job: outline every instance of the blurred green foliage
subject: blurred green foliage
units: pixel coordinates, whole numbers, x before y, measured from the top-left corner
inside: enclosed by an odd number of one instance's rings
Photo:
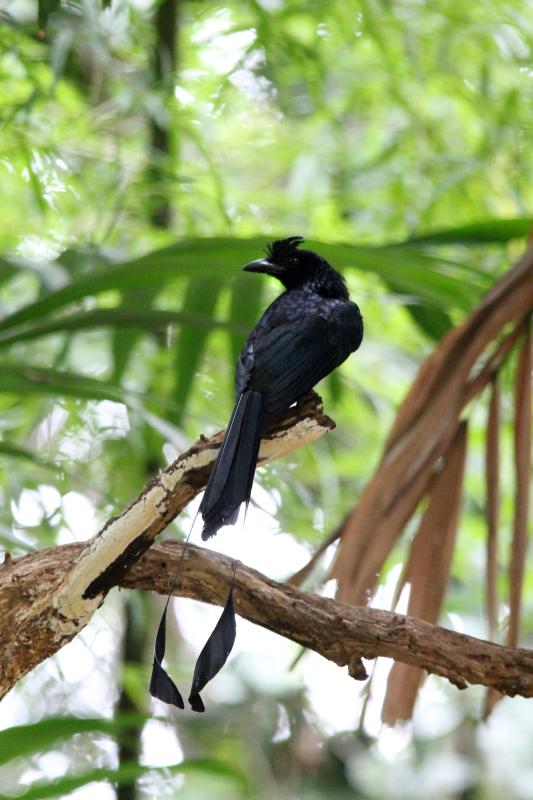
[[[246,331],[279,289],[265,280],[238,272],[274,236],[300,234],[344,272],[365,317],[366,337],[362,350],[320,389],[338,428],[331,436],[257,476],[268,493],[273,527],[309,548],[330,532],[354,502],[377,461],[397,404],[437,338],[467,314],[524,245],[532,203],[533,14],[528,0],[494,0],[489,5],[405,0],[196,2],[179,1],[178,67],[174,80],[155,82],[151,68],[157,41],[152,0],[14,0],[0,8],[0,175],[3,199],[0,252],[0,544],[14,554],[82,537],[131,499],[158,467],[197,435],[224,425],[232,403],[234,361]],[[64,721],[48,716],[69,713],[68,694],[89,692],[83,681],[64,676],[57,658],[17,688],[3,727],[20,720],[35,724],[26,733],[4,731],[6,757],[19,757],[1,770],[5,792],[26,797],[65,796],[94,781],[137,783],[138,796],[296,798],[414,798],[476,798],[497,798],[501,788],[473,722],[480,714],[479,696],[472,691],[467,702],[446,686],[421,695],[422,721],[397,749],[396,762],[369,725],[358,733],[340,733],[318,714],[301,675],[297,684],[254,683],[238,659],[226,686],[232,701],[218,703],[205,719],[180,718],[177,736],[186,760],[156,773],[145,764],[123,763],[86,733],[82,749],[62,751],[56,740],[90,730],[115,736],[124,723],[77,719],[95,714],[94,705],[79,703]],[[486,409],[480,402],[473,419],[465,506],[447,606],[472,633],[483,634],[484,485],[480,475]],[[123,686],[140,712],[146,712],[146,666],[121,664],[116,651],[113,662],[94,664],[110,687]],[[511,363],[504,376],[502,560],[512,515],[512,478],[510,469]],[[422,777],[454,771],[430,766],[444,753],[468,762],[455,785]],[[44,752],[68,754],[58,785],[38,783],[52,774],[42,759]],[[450,723],[430,735],[427,719],[444,698]],[[153,122],[169,133],[167,152],[155,153],[149,142]],[[150,221],[162,197],[170,206],[173,224],[163,228]],[[521,756],[515,757],[515,783],[506,783],[506,797],[521,799]],[[524,628],[533,630],[533,584],[529,577]],[[96,708],[111,715],[116,699],[112,690]],[[192,660],[184,647],[177,668],[186,677]],[[152,609],[144,602],[136,611],[147,629]],[[507,719],[526,735],[525,717]],[[170,774],[195,769],[183,784]],[[383,583],[404,555],[400,547]],[[44,708],[35,703],[41,691],[50,699]],[[107,624],[120,630],[119,610]],[[81,515],[80,496],[94,515]],[[85,754],[100,752],[90,769]]]

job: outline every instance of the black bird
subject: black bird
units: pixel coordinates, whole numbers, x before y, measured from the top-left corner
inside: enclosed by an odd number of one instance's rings
[[[263,272],[278,278],[286,289],[267,309],[250,335],[239,357],[236,379],[237,401],[200,507],[204,522],[202,538],[206,539],[216,534],[221,526],[235,522],[241,504],[249,502],[261,436],[267,426],[359,347],[363,334],[363,322],[358,306],[350,301],[344,279],[317,253],[297,248],[304,241],[300,236],[274,242],[268,249],[267,257],[247,264],[243,269],[253,272]],[[235,640],[236,629],[232,582],[222,614],[199,656],[195,667],[189,699],[192,710],[202,712],[205,708],[200,693],[226,662]],[[165,654],[166,615],[169,601],[179,571],[179,567],[157,632],[150,691],[153,696],[181,708],[185,706],[177,687],[162,665]]]
[[[361,345],[363,334],[363,322],[358,306],[350,300],[344,279],[323,257],[312,251],[298,248],[303,241],[300,236],[273,242],[268,248],[266,257],[252,262],[243,267],[245,271],[266,273],[279,279],[286,290],[268,307],[248,338],[238,360],[236,379],[236,403],[200,506],[204,524],[201,538],[205,540],[216,534],[220,527],[236,521],[241,504],[249,502],[261,437],[266,427],[333,370]]]

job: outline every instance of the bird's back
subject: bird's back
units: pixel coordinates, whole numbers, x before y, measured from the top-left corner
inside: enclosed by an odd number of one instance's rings
[[[266,413],[266,423],[272,420],[307,392],[319,381],[345,360],[361,343],[363,331],[362,318],[357,305],[349,300],[322,296],[307,286],[283,292],[267,309],[251,333],[241,353],[237,368],[236,387],[238,396],[247,389],[261,391]]]

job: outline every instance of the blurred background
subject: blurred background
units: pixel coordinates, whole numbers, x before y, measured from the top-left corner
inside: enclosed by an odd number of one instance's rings
[[[234,362],[247,332],[280,288],[272,280],[239,272],[272,238],[301,234],[343,271],[365,318],[366,338],[360,351],[318,389],[338,428],[326,438],[259,472],[245,531],[225,529],[212,545],[281,581],[302,567],[355,503],[377,464],[396,411],[421,363],[448,329],[462,320],[524,249],[533,205],[533,9],[527,0],[469,4],[455,0],[241,0],[223,5],[209,0],[0,0],[0,423],[0,548],[14,555],[90,537],[139,492],[146,481],[198,436],[224,427],[232,406]],[[432,676],[423,685],[411,720],[388,728],[379,718],[390,662],[379,662],[369,684],[352,681],[345,671],[283,639],[239,620],[237,644],[228,664],[206,692],[207,714],[177,713],[149,699],[147,691],[154,635],[163,602],[159,597],[113,590],[91,623],[73,642],[21,681],[0,705],[0,784],[5,797],[133,798],[245,798],[408,800],[530,800],[533,796],[532,701],[503,699],[484,722],[484,692],[477,686],[462,692]],[[472,403],[461,516],[441,625],[487,638],[484,585],[487,535],[483,465],[488,396]],[[496,641],[505,639],[507,575],[513,516],[513,390],[517,356],[513,351],[500,372],[501,412],[500,470],[501,492]],[[195,658],[220,611],[186,600],[177,600],[166,653],[179,687],[188,687]],[[384,567],[372,605],[390,609],[413,529],[409,527]],[[533,572],[525,581],[521,644],[533,645]],[[326,552],[313,588],[333,595],[333,582],[322,583],[335,547]],[[184,537],[194,514],[192,506],[166,532],[166,537]]]

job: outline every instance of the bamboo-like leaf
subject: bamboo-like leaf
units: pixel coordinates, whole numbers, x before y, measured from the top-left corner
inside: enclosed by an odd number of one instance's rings
[[[0,284],[13,277],[19,272],[19,265],[16,263],[5,257],[0,257]]]
[[[439,230],[423,235],[410,238],[402,244],[408,245],[417,244],[477,244],[505,243],[514,239],[527,237],[532,225],[531,218],[498,219],[486,220],[458,227]]]
[[[59,284],[61,286],[65,279],[65,271],[62,265],[58,262],[35,262],[25,259],[20,256],[13,256],[9,257],[5,256],[0,256],[0,287],[13,278],[25,273],[33,276],[39,282],[39,289],[43,292],[49,292],[55,290]]]
[[[485,464],[486,490],[487,540],[486,581],[486,602],[489,638],[494,640],[497,624],[497,596],[496,592],[499,513],[499,465],[500,461],[499,452],[500,420],[500,394],[497,376],[492,382],[486,437]]]
[[[426,254],[415,248],[390,247],[376,248],[339,244],[331,244],[313,240],[305,243],[308,248],[316,250],[338,268],[353,267],[376,274],[385,281],[393,283],[395,290],[438,309],[445,307],[467,311],[471,309],[482,290],[488,287],[487,277],[463,265],[456,265],[459,274],[453,275],[453,264],[445,266],[443,260]],[[465,281],[465,269],[470,277],[470,281]]]
[[[441,338],[452,326],[452,318],[442,309],[425,305],[409,303],[405,306],[411,317],[422,331],[435,341]],[[389,281],[388,285],[393,288]]]
[[[121,328],[117,328],[113,331],[111,348],[113,361],[113,378],[116,382],[120,382],[128,363],[130,356],[134,350],[139,338],[139,332],[135,331],[128,331]],[[140,308],[144,311],[150,310],[154,301],[160,290],[157,284],[143,289],[132,289],[122,295],[121,307],[127,307]]]
[[[102,733],[112,735],[120,735],[121,731],[126,732],[136,725],[140,728],[148,718],[145,714],[119,714],[114,719],[92,718],[79,718],[71,716],[59,717],[48,717],[35,723],[16,726],[0,731],[0,764],[5,764],[15,758],[26,757],[33,753],[38,753],[49,749],[59,741],[70,738],[77,733]]]
[[[53,717],[43,719],[36,723],[12,727],[0,732],[0,764],[6,764],[13,759],[27,757],[33,754],[45,752],[62,741],[78,734],[100,733],[119,738],[130,737],[136,727],[139,733],[149,716],[137,713],[117,714],[113,719],[65,717]],[[130,782],[137,777],[158,768],[143,766],[136,763],[125,763],[117,769],[96,769],[80,775],[68,775],[48,783],[36,783],[17,796],[30,800],[40,800],[44,798],[63,797],[75,789],[97,780],[107,780],[114,783]],[[164,768],[165,773],[195,772],[204,773],[232,780],[244,789],[248,786],[246,778],[240,771],[214,759],[192,759]]]
[[[202,359],[209,331],[205,328],[193,329],[188,327],[181,330],[176,349],[176,355],[174,363],[177,382],[174,396],[178,409],[176,413],[172,415],[172,422],[179,423],[181,419]],[[184,300],[184,308],[194,315],[206,318],[212,316],[221,290],[225,283],[220,279],[192,279],[188,285]]]
[[[213,237],[197,239],[186,239],[136,259],[113,265],[106,264],[102,256],[102,265],[76,278],[68,285],[18,310],[0,322],[0,330],[8,330],[27,322],[41,319],[60,308],[109,290],[124,291],[131,288],[161,286],[167,281],[180,277],[213,278],[226,278],[237,274],[240,267],[263,251],[268,241],[265,237],[234,238]],[[388,247],[382,248],[327,243],[314,240],[307,243],[309,247],[318,250],[338,268],[354,267],[375,273],[384,279],[393,281],[400,291],[436,308],[445,305],[465,311],[469,311],[488,279],[481,272],[466,265],[452,264],[420,252],[417,248]]]
[[[40,30],[44,30],[46,28],[50,14],[59,8],[60,4],[60,0],[38,0],[38,23]]]
[[[226,329],[241,336],[248,332],[230,321],[219,320],[186,312],[156,309],[138,310],[122,307],[118,308],[105,308],[71,313],[62,317],[39,323],[26,324],[0,335],[0,348],[10,346],[18,342],[32,340],[56,333],[75,332],[100,329],[136,329],[151,332],[163,331],[170,324],[208,329],[217,328]]]
[[[62,471],[63,467],[50,461],[43,459],[34,452],[28,449],[4,440],[0,442],[0,457],[5,456],[9,458],[13,458],[22,459],[33,463],[40,467],[56,471]]]
[[[407,614],[435,624],[438,620],[448,582],[460,512],[467,437],[467,422],[462,422],[447,454],[443,468],[435,478],[431,487],[429,503],[411,545],[403,582],[411,586]],[[396,661],[389,675],[386,694],[382,711],[382,720],[388,724],[394,724],[397,720],[411,718],[422,675],[420,669]]]
[[[86,399],[108,399],[120,402],[124,402],[124,391],[120,387],[102,380],[91,378],[80,374],[32,365],[8,363],[0,365],[0,383],[1,391],[17,394],[22,396],[30,394],[53,395],[60,395]]]
[[[527,537],[529,502],[529,484],[531,472],[531,403],[532,399],[531,386],[532,360],[531,330],[529,326],[520,353],[516,377],[515,398],[514,442],[515,482],[516,480],[513,533],[509,571],[510,592],[509,605],[510,609],[507,642],[509,646],[517,647],[519,640],[523,586],[527,546]]]
[[[241,329],[246,334],[254,327],[262,312],[261,304],[266,282],[256,276],[247,274],[238,274],[232,284],[229,320],[233,327],[230,337],[232,356],[232,363],[235,364],[245,341],[245,337],[240,333]]]
[[[245,791],[247,787],[247,781],[245,776],[237,770],[220,761],[205,759],[189,759],[177,764],[164,767],[153,767],[142,765],[136,762],[126,762],[115,769],[109,768],[96,768],[80,775],[68,775],[57,779],[49,783],[43,782],[36,783],[24,792],[17,794],[18,800],[44,800],[48,798],[64,798],[77,789],[92,783],[104,781],[116,785],[131,784],[135,779],[152,772],[159,773],[164,776],[194,772],[231,780],[240,786],[241,791]]]
[[[137,259],[113,265],[107,265],[102,258],[102,266],[74,279],[70,284],[18,310],[0,322],[0,330],[7,330],[25,323],[41,319],[57,309],[66,307],[74,302],[112,290],[124,291],[131,288],[151,286],[156,282],[161,286],[167,281],[180,277],[213,277],[230,274],[235,270],[236,254],[229,247],[225,247],[225,241],[217,238],[206,240],[187,240],[160,250],[155,251]],[[249,247],[250,258],[254,251]]]

